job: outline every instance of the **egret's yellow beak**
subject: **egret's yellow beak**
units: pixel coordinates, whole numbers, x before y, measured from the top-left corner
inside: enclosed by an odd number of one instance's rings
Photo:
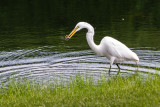
[[[76,26],[78,27],[74,28],[70,34],[65,36],[65,37],[68,41],[76,32],[76,30],[80,27]]]

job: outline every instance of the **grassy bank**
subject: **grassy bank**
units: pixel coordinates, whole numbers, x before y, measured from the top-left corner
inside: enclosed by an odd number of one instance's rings
[[[93,82],[92,78],[87,79],[82,77],[77,77],[76,79],[72,80],[72,83],[66,84],[68,85],[62,83],[60,84],[51,84],[44,86],[45,85],[35,84],[30,81],[25,81],[25,82],[13,80],[9,83],[8,88],[8,89],[2,86],[0,90],[0,105],[1,107],[6,106],[21,106],[25,107],[34,106],[48,106],[46,107],[55,106],[76,106],[74,107],[81,106],[160,106],[160,76],[158,75],[150,75],[145,79],[138,75],[137,76],[125,77],[118,76],[116,77],[111,78],[107,81],[103,76],[97,83]]]

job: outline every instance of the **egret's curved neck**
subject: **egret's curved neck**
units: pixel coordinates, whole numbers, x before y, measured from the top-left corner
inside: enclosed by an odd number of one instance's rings
[[[95,53],[99,54],[99,46],[94,43],[94,29],[91,25],[87,24],[86,27],[88,30],[87,35],[86,33],[86,38],[88,43],[90,47]]]

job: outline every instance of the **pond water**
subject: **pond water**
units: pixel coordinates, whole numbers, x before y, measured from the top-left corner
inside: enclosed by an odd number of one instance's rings
[[[109,66],[109,61],[104,57],[96,55],[90,48],[87,43],[85,35],[87,31],[86,29],[76,33],[72,39],[68,41],[65,40],[65,35],[69,34],[71,31],[79,21],[85,21],[91,24],[95,29],[95,35],[94,40],[97,45],[104,36],[110,36],[120,41],[125,44],[138,55],[140,60],[138,69],[140,74],[145,75],[148,73],[160,73],[160,19],[158,18],[160,15],[159,5],[159,1],[155,2],[146,1],[128,2],[124,0],[120,2],[115,2],[111,0],[107,1],[89,1],[81,2],[72,0],[67,2],[46,0],[45,2],[41,0],[39,1],[22,0],[22,1],[17,0],[17,3],[4,1],[0,5],[0,38],[1,36],[0,45],[0,82],[7,82],[9,78],[27,78],[42,82],[50,82],[56,80],[68,80],[72,77],[78,74],[85,76],[92,76],[96,79],[104,74],[106,77],[117,75],[118,69],[116,65],[113,65],[110,76],[108,72]],[[121,69],[120,74],[124,76],[134,75],[136,73],[137,67],[134,62],[125,62],[120,65]]]

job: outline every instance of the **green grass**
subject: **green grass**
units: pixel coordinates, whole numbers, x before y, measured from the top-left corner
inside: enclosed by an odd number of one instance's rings
[[[62,83],[64,82],[57,84],[50,84],[46,85],[36,84],[34,82],[30,81],[22,80],[24,81],[16,80],[11,80],[7,88],[6,89],[4,85],[0,89],[0,107],[7,106],[16,106],[29,107],[33,106],[35,107],[40,106],[53,107],[67,106],[65,107],[72,106],[76,107],[79,106],[93,106],[91,107],[98,106],[126,106],[130,107],[135,106],[144,106],[153,107],[160,106],[160,76],[158,75],[153,75],[149,74],[148,77],[144,78],[143,77],[138,75],[127,77],[118,76],[116,77],[112,77],[106,81],[105,77],[102,77],[98,82],[94,82],[92,78],[84,78],[80,76],[79,76],[67,84]]]

